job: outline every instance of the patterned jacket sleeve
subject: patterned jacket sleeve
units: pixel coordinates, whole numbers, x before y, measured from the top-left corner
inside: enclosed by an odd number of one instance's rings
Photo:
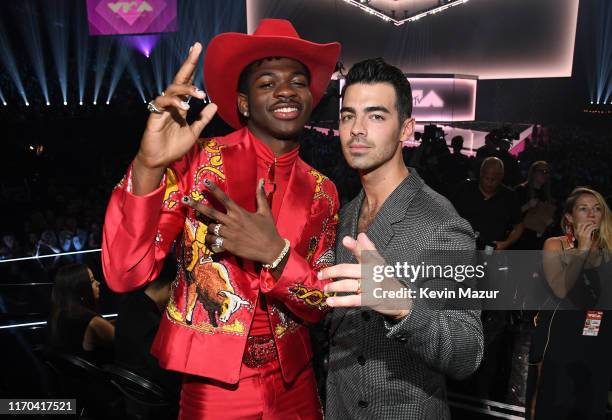
[[[307,322],[316,323],[323,319],[329,308],[325,302],[327,296],[323,291],[324,286],[329,280],[319,280],[317,276],[318,271],[335,263],[335,252],[336,230],[338,222],[338,195],[334,184],[327,179],[323,187],[327,190],[332,204],[323,222],[314,247],[310,249],[306,257],[302,256],[292,248],[281,276],[277,281],[268,271],[262,270],[260,280],[260,287],[262,292],[283,302],[291,312]]]
[[[450,377],[459,380],[467,377],[477,369],[482,359],[484,347],[483,333],[479,310],[431,309],[424,299],[413,299],[413,305],[410,314],[396,325],[385,321],[388,332],[387,336],[402,342],[421,357],[428,365],[444,373]],[[470,226],[463,218],[455,217],[440,226],[432,236],[425,249],[435,249],[465,251],[472,251],[474,247]],[[453,279],[431,279],[426,286],[442,290],[445,288],[455,290],[460,284]]]
[[[163,266],[164,259],[170,251],[174,240],[183,227],[186,214],[185,207],[181,205],[182,191],[188,190],[182,183],[190,162],[197,151],[195,146],[187,155],[167,169],[161,187],[146,195],[138,196],[131,193],[131,166],[120,183],[113,190],[106,213],[103,229],[102,252],[102,264],[105,277],[109,287],[116,292],[127,292],[138,288],[156,278]]]

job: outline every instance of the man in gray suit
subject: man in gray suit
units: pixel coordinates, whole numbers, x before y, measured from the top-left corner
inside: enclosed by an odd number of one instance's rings
[[[326,286],[326,292],[344,292],[327,300],[328,305],[335,308],[329,318],[330,346],[327,385],[326,416],[331,419],[444,419],[450,417],[446,395],[445,376],[460,380],[473,373],[479,365],[483,351],[482,327],[479,310],[435,310],[421,299],[405,297],[400,308],[372,305],[362,301],[362,251],[368,251],[388,265],[405,262],[416,265],[429,258],[433,250],[448,251],[469,251],[475,249],[474,236],[469,224],[459,216],[449,201],[429,188],[414,170],[405,166],[401,154],[402,143],[413,134],[412,101],[410,84],[400,70],[378,58],[355,64],[347,76],[341,112],[340,135],[344,156],[351,167],[358,170],[363,188],[359,195],[341,210],[336,255],[337,265],[321,270],[320,277],[337,280]],[[437,288],[457,289],[458,283],[453,279],[437,278]]]

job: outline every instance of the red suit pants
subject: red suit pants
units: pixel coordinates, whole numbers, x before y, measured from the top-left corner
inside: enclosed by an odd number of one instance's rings
[[[292,383],[288,384],[283,380],[278,360],[274,360],[254,369],[242,364],[240,379],[237,384],[229,384],[191,375],[185,375],[181,392],[179,420],[225,419],[264,419],[268,420],[309,419],[318,420],[322,419],[322,409],[318,395],[314,373],[311,366],[306,367]]]

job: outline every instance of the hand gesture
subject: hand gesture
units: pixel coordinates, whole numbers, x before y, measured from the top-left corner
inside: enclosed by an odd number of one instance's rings
[[[194,201],[188,195],[183,198],[184,202],[205,216],[216,222],[208,225],[208,231],[205,240],[209,246],[218,245],[218,238],[222,238],[220,247],[236,256],[265,264],[271,264],[281,253],[285,245],[283,238],[278,234],[271,211],[266,198],[263,186],[263,179],[261,179],[257,188],[257,211],[252,213],[242,208],[226,195],[219,187],[209,180],[203,181],[211,193],[228,211],[223,213],[213,208]]]
[[[186,122],[186,117],[189,106],[186,99],[190,96],[203,100],[206,94],[192,84],[199,56],[202,49],[201,44],[196,42],[191,49],[187,58],[175,76],[172,84],[167,87],[163,94],[151,102],[160,113],[152,112],[147,123],[134,164],[135,193],[147,193],[158,187],[159,182],[166,168],[173,162],[179,159],[194,145],[203,129],[210,121],[214,115],[217,108],[215,104],[210,104],[204,108],[196,120],[190,125]]]
[[[582,251],[589,251],[593,243],[593,232],[597,230],[597,225],[593,222],[585,222],[583,223],[578,223],[575,229],[574,234],[578,242],[578,249]]]
[[[349,295],[329,297],[326,302],[329,307],[360,307],[365,306],[362,301],[362,251],[369,251],[373,257],[377,265],[385,265],[385,261],[378,253],[374,245],[370,240],[365,233],[360,233],[356,240],[348,236],[344,237],[342,241],[343,246],[349,250],[355,257],[359,264],[339,264],[324,269],[319,272],[319,279],[341,279],[327,284],[324,289],[325,293],[343,292],[354,293]],[[403,318],[409,314],[410,309],[390,309],[387,304],[383,310],[382,305],[376,306],[369,306],[374,310],[384,315],[398,320]],[[396,290],[403,287],[395,278],[386,278],[383,282],[376,286],[388,290]],[[411,305],[410,301],[405,303],[404,307]]]

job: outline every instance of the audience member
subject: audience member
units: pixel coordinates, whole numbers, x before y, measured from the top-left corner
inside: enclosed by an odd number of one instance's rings
[[[515,190],[521,210],[524,229],[520,239],[514,246],[515,249],[528,250],[541,250],[544,242],[544,234],[548,227],[552,225],[555,211],[555,206],[551,195],[550,176],[550,169],[547,161],[538,161],[533,163],[529,169],[528,176],[526,181],[516,186]]]
[[[478,181],[471,180],[464,182],[455,195],[453,202],[460,215],[470,222],[476,235],[478,249],[484,249],[488,247],[498,250],[506,249],[519,239],[523,230],[520,214],[520,209],[515,193],[503,184],[504,168],[503,162],[499,158],[489,157],[484,160],[480,169],[480,177]]]
[[[554,311],[539,311],[531,352],[531,359],[528,386],[528,401],[526,413],[528,419],[604,419],[612,370],[612,336],[611,311],[594,309],[602,307],[602,300],[609,286],[603,270],[609,273],[612,247],[612,215],[602,196],[595,190],[582,187],[574,189],[566,201],[562,222],[563,236],[548,238],[544,244],[543,266],[545,278],[550,289],[559,300]]]
[[[178,401],[181,383],[182,375],[161,368],[157,360],[150,352],[151,347],[159,326],[160,320],[170,296],[171,284],[176,274],[176,265],[171,258],[167,258],[163,270],[155,280],[143,288],[128,294],[120,305],[116,322],[116,330],[114,344],[115,363],[162,386],[171,395]]]
[[[110,347],[113,341],[115,333],[114,325],[100,316],[97,312],[97,307],[100,291],[98,282],[89,268],[81,263],[61,267],[56,274],[52,295],[52,305],[49,323],[49,343],[53,349],[83,357],[94,363],[100,364],[111,359]]]

